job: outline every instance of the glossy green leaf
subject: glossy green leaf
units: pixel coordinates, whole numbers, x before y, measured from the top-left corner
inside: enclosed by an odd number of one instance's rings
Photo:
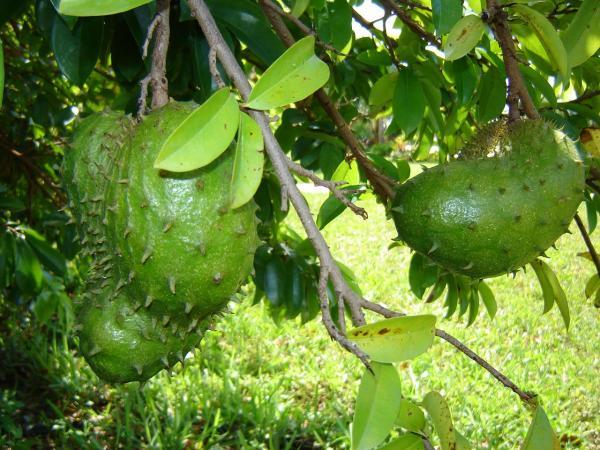
[[[310,4],[310,0],[294,0],[293,7],[291,11],[291,14],[296,17],[300,17],[306,10],[307,8]]]
[[[445,303],[446,308],[447,306],[447,312],[445,316],[446,319],[450,318],[454,313],[458,305],[458,289],[456,281],[454,277],[450,276],[448,280],[447,287],[447,293]]]
[[[469,15],[460,19],[453,27],[444,43],[443,48],[446,60],[452,61],[461,58],[472,50],[480,40],[485,30],[485,25],[479,16]]]
[[[414,434],[405,434],[393,440],[384,446],[379,448],[379,450],[423,450],[425,449],[423,441],[421,437]]]
[[[527,80],[529,80],[538,91],[548,100],[551,105],[556,106],[557,102],[556,94],[555,94],[554,89],[550,84],[547,79],[543,76],[537,71],[528,66],[523,65],[519,65],[519,68]]]
[[[319,36],[323,42],[330,44],[339,51],[344,51],[352,39],[352,9],[347,0],[334,0],[331,2],[327,2],[325,11],[318,15],[318,24],[317,28]]]
[[[423,406],[428,413],[434,426],[439,438],[442,450],[455,450],[457,445],[457,440],[450,410],[446,401],[438,392],[433,391],[426,394],[422,402]]]
[[[398,72],[392,72],[384,75],[376,81],[371,90],[369,96],[369,104],[373,106],[381,107],[392,101],[396,84],[398,77]]]
[[[331,181],[344,181],[347,183],[342,186],[352,185],[357,185],[360,181],[360,175],[358,165],[354,159],[350,162],[343,160],[339,165],[334,172],[331,177]]]
[[[422,120],[425,112],[426,100],[422,87],[415,73],[409,69],[402,69],[399,73],[394,93],[393,102],[393,119],[406,135],[410,134],[418,127]]]
[[[472,325],[475,321],[479,312],[480,300],[478,290],[474,284],[471,288],[471,294],[469,298],[469,313],[467,327]]]
[[[139,6],[150,2],[152,0],[59,0],[58,5],[58,13],[71,16],[100,16],[116,14],[133,9]]]
[[[58,275],[64,275],[66,272],[66,261],[64,256],[50,245],[42,235],[32,229],[24,229],[24,235],[26,236],[26,240],[44,266]]]
[[[530,264],[534,271],[542,289],[542,291],[544,302],[544,306],[543,313],[545,314],[551,310],[555,302],[555,295],[549,280],[545,273],[542,269],[542,262],[538,259],[534,259]]]
[[[30,246],[24,239],[16,239],[15,266],[15,276],[17,285],[22,292],[26,294],[31,295],[39,291],[42,285],[43,278],[43,274],[41,265]]]
[[[431,4],[433,17],[433,22],[438,35],[443,35],[449,32],[462,16],[463,0],[431,0]]]
[[[542,407],[538,404],[535,409],[531,423],[524,441],[520,449],[523,450],[560,450],[561,446],[545,412]]]
[[[323,203],[320,208],[317,217],[316,223],[320,230],[322,229],[328,224],[344,212],[347,206],[331,194]],[[346,194],[346,198],[353,202],[357,201],[359,194],[351,193],[353,194]],[[347,185],[341,189],[341,191],[348,190],[355,190],[361,186],[355,185]]]
[[[418,298],[422,298],[427,288],[434,285],[437,280],[438,270],[437,266],[435,264],[431,264],[430,260],[426,258],[418,253],[415,253],[411,259],[409,270],[409,283],[412,291]]]
[[[418,405],[411,401],[406,399],[401,399],[400,408],[396,424],[401,427],[409,431],[419,433],[426,427],[426,421],[424,413]]]
[[[473,101],[473,95],[479,78],[476,67],[470,60],[469,58],[462,58],[452,62],[451,70],[454,78],[454,85],[457,92],[458,100],[462,106]]]
[[[366,368],[364,372],[359,389],[356,401],[354,417],[352,427],[352,450],[369,450],[378,445],[386,438],[393,427],[400,406],[401,396],[401,388],[400,379],[396,369],[393,365],[374,362],[372,366],[373,373]]]
[[[348,338],[359,346],[372,360],[384,363],[392,363],[412,359],[427,351],[434,341],[436,317],[432,315],[420,315],[418,316],[406,316],[387,319],[352,329],[348,333]]]
[[[588,281],[586,284],[585,288],[585,292],[586,298],[590,298],[593,294],[596,290],[597,291],[600,286],[600,277],[598,274],[594,274]]]
[[[236,152],[231,184],[231,208],[237,208],[247,203],[255,194],[260,184],[262,177],[264,162],[264,147],[263,136],[259,126],[250,116],[245,113],[241,113],[236,146]]]
[[[478,91],[477,112],[480,122],[487,122],[495,118],[501,114],[505,106],[506,100],[506,86],[505,75],[496,68],[492,66],[482,75]]]
[[[104,27],[102,18],[80,18],[71,30],[63,19],[56,16],[52,30],[51,43],[58,65],[62,73],[73,83],[79,85],[83,85],[93,70],[100,55],[103,30]]]
[[[564,322],[566,329],[568,330],[570,323],[570,315],[568,303],[565,292],[559,282],[558,278],[554,272],[544,261],[538,260],[540,262],[542,270],[546,276],[551,285],[554,296],[555,301],[558,307]]]
[[[0,106],[1,108],[3,102],[4,86],[5,71],[4,68],[4,55],[2,42],[0,39]]]
[[[494,295],[492,291],[489,287],[485,282],[481,281],[477,287],[481,298],[491,319],[495,317],[497,310],[497,303]]]
[[[234,137],[239,125],[239,108],[234,95],[230,93],[229,88],[223,88],[216,92],[203,104],[192,112],[171,134],[164,142],[154,164],[154,168],[177,172],[183,172],[193,170],[205,166],[217,158],[228,148]]]
[[[309,36],[300,40],[291,47],[266,70],[254,87],[248,99],[247,108],[265,110],[282,106],[304,99],[323,86],[329,78],[329,67],[315,55],[314,50],[315,37]]]
[[[600,2],[597,0],[584,0],[579,7],[574,17],[570,22],[568,27],[561,37],[568,55],[569,64],[571,68],[575,67],[580,65],[590,58],[600,47]]]
[[[569,62],[566,50],[555,28],[544,15],[529,7],[524,5],[514,5],[513,8],[527,23],[534,32],[542,44],[553,67],[558,70],[564,82],[569,79]]]

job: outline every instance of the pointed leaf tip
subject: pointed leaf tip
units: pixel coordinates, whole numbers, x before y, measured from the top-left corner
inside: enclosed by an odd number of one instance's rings
[[[262,178],[264,159],[264,146],[262,133],[258,124],[250,116],[245,113],[241,113],[237,139],[235,159],[231,183],[231,208],[234,209],[246,204],[254,195],[258,189]]]
[[[215,93],[204,103],[190,114],[171,134],[164,143],[154,163],[154,168],[177,172],[191,171],[207,165],[217,158],[228,148],[234,137],[239,125],[239,108],[234,95],[230,93],[228,88],[223,88]]]
[[[248,99],[246,106],[253,109],[264,110],[283,106],[306,98],[324,85],[330,77],[328,66],[314,54],[315,38],[311,35],[298,41],[274,62],[264,73],[254,87]]]

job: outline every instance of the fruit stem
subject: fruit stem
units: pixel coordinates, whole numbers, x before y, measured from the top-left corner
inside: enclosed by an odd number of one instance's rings
[[[515,44],[508,23],[507,14],[501,7],[496,0],[487,0],[487,21],[493,31],[502,51],[503,59],[505,66],[505,70],[509,81],[507,91],[507,102],[509,109],[509,124],[520,119],[519,103],[519,99],[526,115],[531,119],[537,119],[540,117],[527,90],[521,73],[518,67],[518,59]]]
[[[578,214],[575,214],[574,218],[583,239],[587,247],[598,274],[600,277],[600,258],[596,250],[586,229],[581,218]]]

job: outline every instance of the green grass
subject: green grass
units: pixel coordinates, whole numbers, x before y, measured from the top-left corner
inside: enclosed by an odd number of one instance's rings
[[[171,378],[163,372],[141,389],[135,384],[113,388],[99,383],[84,362],[58,346],[34,368],[45,373],[27,374],[48,381],[42,395],[26,396],[34,390],[22,383],[0,389],[0,444],[22,449],[32,445],[63,448],[205,448],[222,449],[253,448],[276,449],[317,448],[348,448],[354,397],[362,369],[359,363],[328,338],[320,322],[301,325],[290,321],[276,327],[261,306],[252,306],[248,297],[232,307],[234,313],[220,320],[193,356]],[[559,252],[551,251],[550,265],[556,270],[570,301],[572,326],[566,333],[557,308],[543,316],[540,289],[531,270],[514,278],[501,277],[490,281],[500,308],[493,322],[481,311],[476,323],[467,329],[463,320],[440,321],[437,325],[458,337],[524,389],[537,392],[557,432],[582,439],[581,448],[600,449],[600,417],[598,312],[584,296],[583,285],[593,273],[592,264],[575,255],[585,249],[581,240],[576,234],[563,236],[558,243]],[[437,341],[428,353],[399,367],[404,396],[419,399],[430,390],[440,390],[449,401],[458,429],[481,449],[517,449],[525,435],[530,418],[517,396],[490,377],[485,371],[445,342]],[[407,271],[410,254],[407,248],[386,249],[395,233],[391,223],[386,221],[381,206],[368,199],[361,204],[370,212],[367,222],[347,211],[324,231],[335,257],[354,269],[366,297],[409,313],[433,313],[443,318],[441,303],[425,304],[415,298],[408,288]],[[43,348],[43,343],[14,347],[27,361]],[[22,438],[4,422],[24,431],[31,420],[43,425],[45,433],[26,432]],[[315,212],[325,196],[311,193],[310,200]],[[299,230],[297,219],[291,218],[292,226]]]

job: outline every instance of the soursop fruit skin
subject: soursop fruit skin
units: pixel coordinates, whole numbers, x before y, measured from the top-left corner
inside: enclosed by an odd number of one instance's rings
[[[477,278],[491,277],[517,270],[544,252],[566,231],[583,198],[585,176],[583,164],[577,154],[575,146],[564,134],[542,121],[522,121],[512,126],[500,140],[500,154],[493,157],[456,161],[427,170],[402,185],[398,190],[393,203],[392,213],[400,239],[416,251],[428,257],[449,271]],[[485,155],[493,148],[480,152]]]
[[[248,276],[252,268],[253,256],[259,242],[256,232],[255,205],[251,202],[234,210],[229,209],[230,194],[229,189],[234,155],[231,148],[208,166],[191,172],[175,174],[154,169],[153,163],[164,140],[196,106],[192,103],[172,103],[146,116],[139,124],[127,116],[113,112],[103,112],[85,119],[76,130],[71,147],[65,154],[64,172],[74,218],[78,224],[83,253],[91,258],[85,286],[77,301],[81,351],[95,372],[104,380],[116,383],[146,380],[163,368],[168,368],[199,343],[201,336],[215,314],[221,311]]]

